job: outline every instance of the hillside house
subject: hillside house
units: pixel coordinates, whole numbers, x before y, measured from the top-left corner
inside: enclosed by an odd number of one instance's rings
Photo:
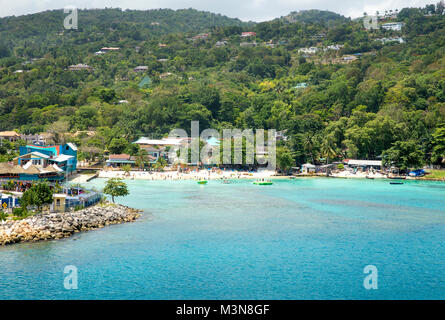
[[[149,67],[148,69],[148,66],[138,66],[133,69],[136,72],[144,72],[148,71]]]
[[[301,48],[297,51],[300,53],[311,54],[316,54],[318,52],[318,48],[316,47],[310,47],[308,48]]]
[[[79,64],[75,65],[70,65],[68,68],[69,71],[79,71],[83,70],[92,71],[93,69],[93,68],[86,64]]]
[[[381,25],[382,29],[389,30],[397,31],[401,31],[403,26],[403,23],[401,22],[393,22],[389,23],[385,23]]]
[[[21,137],[17,132],[13,131],[3,131],[1,132],[0,133],[0,145],[2,145],[2,142],[3,140],[7,140],[11,142],[15,142],[22,138]]]
[[[256,36],[256,33],[254,32],[242,32],[241,37],[249,37]]]
[[[118,51],[121,49],[118,47],[105,47],[101,48],[101,51],[107,52],[114,51]]]

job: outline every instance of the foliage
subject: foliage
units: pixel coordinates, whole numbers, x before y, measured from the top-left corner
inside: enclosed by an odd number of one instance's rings
[[[295,163],[295,159],[293,153],[286,147],[277,147],[276,152],[276,156],[277,166],[282,172],[287,173],[290,169]]]
[[[143,149],[139,149],[139,150],[136,156],[135,163],[141,170],[144,168],[148,161],[148,155],[147,151]]]
[[[408,141],[399,141],[395,142],[391,148],[384,152],[383,156],[383,160],[385,164],[389,166],[394,165],[399,168],[403,170],[414,168],[416,169],[422,165],[423,153],[419,150],[416,142],[412,140]]]
[[[10,191],[14,191],[15,189],[15,185],[14,180],[8,180],[4,185],[3,183],[3,188],[6,190]]]
[[[190,134],[190,120],[200,120],[200,130],[208,128],[270,129],[285,130],[288,138],[283,145],[294,154],[295,163],[318,162],[322,158],[329,162],[345,158],[378,159],[398,142],[412,141],[422,153],[422,162],[440,164],[444,160],[443,125],[445,121],[445,17],[441,3],[420,8],[402,8],[397,19],[386,18],[385,22],[400,21],[405,23],[401,32],[384,30],[366,30],[361,19],[352,20],[331,12],[315,10],[294,12],[285,17],[255,24],[192,9],[174,11],[168,9],[143,11],[114,9],[78,11],[83,26],[77,30],[65,31],[61,22],[65,16],[62,9],[24,16],[0,18],[0,127],[4,130],[17,130],[22,133],[50,132],[53,142],[75,141],[79,148],[79,159],[102,159],[106,153],[127,153],[136,157],[137,165],[142,169],[148,160],[132,142],[141,136],[163,138],[173,128],[185,129]],[[11,161],[16,155],[16,146],[0,146],[0,161]],[[343,45],[339,50],[323,50],[311,55],[302,54],[299,49],[305,47],[325,48],[330,45]],[[94,68],[90,71],[69,71],[68,66],[84,62]],[[383,43],[377,39],[403,36],[405,43]],[[121,48],[116,52],[94,55],[104,46]],[[342,60],[344,54],[358,54],[358,60],[348,63]],[[150,85],[144,89],[138,86],[145,77],[150,77]],[[149,69],[143,73],[134,72],[133,68],[145,64]],[[256,36],[244,39],[239,36],[246,31],[256,32]],[[192,38],[201,33],[209,34],[202,37]],[[307,88],[295,87],[306,82]]]
[[[433,148],[432,153],[432,160],[435,162],[442,163],[445,159],[445,126],[444,126],[437,128],[433,134],[432,135],[433,140],[432,141]]]
[[[17,208],[13,208],[12,211],[13,215],[16,217],[24,218],[28,216],[28,211],[23,207],[15,207]]]
[[[2,210],[0,210],[0,221],[3,221],[7,219],[8,215],[7,213],[6,213]]]
[[[104,193],[109,195],[112,197],[112,201],[114,204],[114,198],[117,197],[123,197],[128,195],[129,193],[126,183],[121,179],[117,178],[112,178],[108,180],[104,189]]]
[[[53,192],[49,186],[46,182],[40,182],[35,184],[30,188],[23,193],[21,200],[21,204],[22,208],[26,211],[29,206],[36,206],[39,212],[40,212],[43,206],[51,204],[53,201]]]
[[[125,173],[126,174],[128,175],[131,170],[131,165],[128,164],[121,167],[121,168]]]
[[[159,157],[157,161],[156,162],[153,167],[154,167],[155,170],[163,171],[164,167],[167,166],[167,162],[163,157]]]

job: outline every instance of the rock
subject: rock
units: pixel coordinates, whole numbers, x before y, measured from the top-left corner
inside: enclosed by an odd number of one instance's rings
[[[114,224],[134,221],[140,216],[139,211],[120,205],[114,205],[110,204],[105,206],[96,206],[73,212],[41,214],[21,220],[13,221],[8,221],[0,223],[0,245],[5,245],[25,241],[36,241],[52,239],[59,239],[67,237],[76,232],[90,230],[100,228]]]

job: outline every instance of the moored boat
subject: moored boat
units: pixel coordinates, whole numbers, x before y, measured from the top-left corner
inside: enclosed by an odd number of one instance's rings
[[[272,185],[273,183],[269,180],[257,180],[253,182],[253,184],[258,185]]]

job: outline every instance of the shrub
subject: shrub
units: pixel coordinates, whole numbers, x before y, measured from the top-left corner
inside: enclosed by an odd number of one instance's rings
[[[9,214],[6,214],[2,209],[0,212],[0,221],[2,221],[6,220],[6,219],[8,215]]]
[[[25,217],[29,214],[27,214],[27,210],[26,209],[21,207],[16,207],[18,208],[13,208],[12,212],[14,216],[19,217]]]

